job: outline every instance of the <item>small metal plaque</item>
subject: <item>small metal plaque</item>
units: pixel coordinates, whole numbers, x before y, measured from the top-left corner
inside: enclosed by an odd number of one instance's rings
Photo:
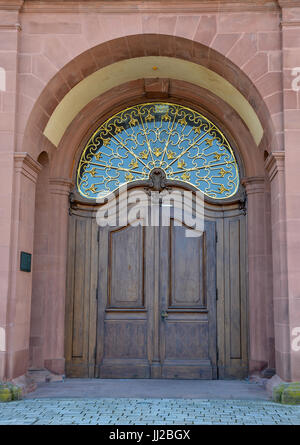
[[[30,253],[22,252],[21,251],[20,260],[20,270],[26,272],[31,272],[31,259],[32,255]]]

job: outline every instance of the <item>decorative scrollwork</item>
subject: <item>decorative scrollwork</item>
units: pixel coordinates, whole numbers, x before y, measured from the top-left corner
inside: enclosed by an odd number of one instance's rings
[[[80,194],[86,197],[95,199],[99,195],[104,196],[115,190],[124,183],[149,179],[150,172],[157,167],[165,173],[167,180],[178,180],[192,184],[208,196],[215,199],[223,199],[233,196],[237,191],[239,184],[239,177],[238,166],[231,147],[227,139],[216,125],[199,113],[184,106],[168,103],[145,103],[128,108],[118,113],[103,123],[91,137],[82,154],[77,171],[77,186]]]

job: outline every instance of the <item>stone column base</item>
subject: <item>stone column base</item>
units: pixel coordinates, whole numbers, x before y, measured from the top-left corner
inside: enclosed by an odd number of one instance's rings
[[[25,374],[12,380],[12,383],[20,387],[22,391],[22,394],[23,396],[28,393],[32,392],[36,390],[37,386],[36,382],[27,374]]]
[[[44,364],[45,368],[54,374],[63,375],[65,374],[65,359],[63,358],[56,358],[54,359],[45,359]]]
[[[43,369],[30,369],[27,374],[35,383],[43,383],[56,381],[63,382],[64,378],[64,375],[58,374],[54,374],[46,368],[41,368]]]

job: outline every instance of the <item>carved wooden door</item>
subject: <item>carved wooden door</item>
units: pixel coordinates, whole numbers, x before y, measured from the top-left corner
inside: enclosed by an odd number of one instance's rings
[[[248,375],[247,277],[246,254],[246,217],[236,203],[225,209],[212,206],[208,209],[204,235],[198,238],[185,238],[184,227],[176,227],[173,220],[170,227],[113,227],[99,230],[94,214],[84,209],[75,209],[70,217],[66,314],[66,340],[65,345],[66,375],[70,377],[96,377],[215,378],[217,361],[218,378],[243,378]],[[216,303],[215,269],[217,277],[218,299]],[[218,335],[216,344],[216,317]],[[215,233],[219,235],[215,244]],[[216,361],[216,350],[220,353]]]
[[[99,267],[98,300],[97,345],[96,371],[99,378],[150,378],[151,351],[151,333],[149,325],[152,313],[151,303],[154,283],[153,271],[154,267],[154,254],[153,231],[152,227],[132,226],[118,228],[108,227],[99,229]]]
[[[159,337],[161,372],[161,377],[166,378],[197,379],[211,379],[217,377],[216,364],[216,260],[215,249],[216,245],[215,222],[206,221],[204,233],[199,237],[186,237],[186,226],[176,226],[172,218],[170,227],[160,227],[160,271],[159,288],[160,292],[159,305],[160,316]]]
[[[175,225],[172,218],[170,226],[147,227],[137,226],[99,228],[99,264],[96,375],[101,378],[159,378],[208,379],[217,377],[216,366],[216,292],[215,222],[206,221],[204,233],[198,237],[186,237],[186,228]]]

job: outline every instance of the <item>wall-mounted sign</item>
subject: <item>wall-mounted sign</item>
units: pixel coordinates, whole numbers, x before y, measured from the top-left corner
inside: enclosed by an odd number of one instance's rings
[[[20,260],[20,270],[26,272],[31,272],[31,259],[32,255],[30,253],[22,252],[21,251]]]

